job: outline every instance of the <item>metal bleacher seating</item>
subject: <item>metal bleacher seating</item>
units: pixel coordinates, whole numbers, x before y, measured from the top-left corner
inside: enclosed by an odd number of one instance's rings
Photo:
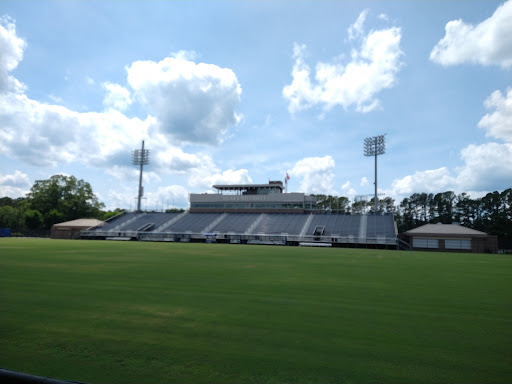
[[[182,234],[192,235],[199,239],[207,233],[211,234],[224,235],[234,234],[242,236],[258,236],[262,235],[277,236],[286,235],[287,238],[304,239],[312,238],[316,241],[341,242],[339,241],[367,243],[372,240],[374,244],[385,244],[396,239],[396,229],[393,215],[343,215],[323,213],[216,213],[187,212],[183,213],[127,213],[111,220],[104,225],[93,230],[88,235],[94,237],[94,231],[110,238],[114,237],[131,239],[138,233],[151,238],[165,238]]]
[[[278,234],[286,233],[293,235],[299,235],[305,223],[308,218],[307,214],[272,213],[270,213],[265,215],[265,216],[258,225],[254,228],[253,233]]]
[[[122,229],[124,230],[133,231],[137,231],[148,224],[154,224],[154,228],[158,227],[169,219],[168,215],[164,213],[147,213],[143,214],[140,214],[138,218]]]
[[[220,213],[188,213],[179,220],[167,228],[166,231],[170,232],[195,233],[200,233],[206,228],[216,219],[222,214]]]
[[[389,215],[382,216],[368,216],[367,221],[367,236],[376,238],[381,237],[394,237],[396,236],[393,216]]]
[[[108,231],[117,230],[117,228],[121,228],[123,225],[137,216],[137,213],[131,212],[127,213],[125,213],[125,214],[118,217],[113,218],[112,220],[107,222],[100,228],[98,228],[102,231]]]
[[[259,216],[259,213],[228,213],[226,217],[215,226],[211,228],[211,232],[224,233],[244,233],[250,226]]]

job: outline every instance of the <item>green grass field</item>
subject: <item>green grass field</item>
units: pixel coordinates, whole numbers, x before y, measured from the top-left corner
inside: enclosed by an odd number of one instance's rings
[[[512,256],[501,255],[429,253],[355,249],[340,249],[200,244],[4,239],[0,243],[0,367],[48,377],[92,383],[464,383],[512,383]]]

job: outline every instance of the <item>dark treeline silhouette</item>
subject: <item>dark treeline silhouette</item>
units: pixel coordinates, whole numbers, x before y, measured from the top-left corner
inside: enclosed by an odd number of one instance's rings
[[[512,187],[501,192],[494,191],[482,197],[473,199],[465,192],[457,195],[452,190],[435,194],[429,193],[415,193],[396,204],[394,199],[388,197],[378,200],[378,213],[385,213],[394,214],[399,233],[407,231],[428,223],[441,223],[445,224],[458,223],[467,227],[493,235],[497,235],[500,240],[512,241]],[[317,195],[317,209],[326,212],[336,212],[346,214],[362,214],[373,213],[374,207],[374,198],[368,201],[362,200],[357,200],[351,203],[347,197],[341,197],[326,195]]]

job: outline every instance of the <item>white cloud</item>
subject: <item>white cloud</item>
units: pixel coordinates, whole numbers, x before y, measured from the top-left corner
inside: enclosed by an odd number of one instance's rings
[[[465,163],[464,166],[458,169],[457,184],[460,190],[489,191],[489,190],[510,188],[512,183],[512,144],[491,143],[479,145],[470,145],[461,151],[461,157]]]
[[[137,179],[140,171],[141,170],[134,167],[130,167],[124,166],[114,165],[104,171],[109,176],[113,177],[118,180],[127,181],[129,180],[132,181]]]
[[[152,207],[155,205],[163,209],[176,207],[181,208],[188,208],[189,204],[189,193],[183,186],[177,185],[170,185],[172,186],[159,187],[156,192],[148,194],[148,199]]]
[[[250,177],[247,169],[231,170],[227,170],[221,173],[217,171],[217,172],[207,169],[201,169],[193,172],[188,181],[189,186],[197,189],[201,189],[204,191],[210,190],[212,185],[233,184],[248,184],[252,183],[252,179]]]
[[[19,187],[30,188],[31,186],[29,179],[27,175],[17,170],[16,170],[14,174],[10,175],[6,175],[0,176],[0,185],[9,185]]]
[[[210,168],[213,162],[210,156],[206,155],[187,153],[178,147],[167,147],[159,150],[157,154],[156,163],[160,169],[174,173],[181,174],[187,174],[194,170]]]
[[[479,121],[478,126],[486,131],[486,136],[501,140],[506,143],[491,142],[478,145],[472,144],[461,150],[461,158],[464,162],[463,166],[457,169],[457,186],[462,190],[484,191],[510,188],[512,180],[512,89],[508,87],[506,97],[498,90],[492,93],[484,102],[486,108],[493,111],[487,114]]]
[[[130,166],[121,166],[115,165],[105,170],[106,174],[113,177],[118,180],[123,181],[129,182],[133,182],[139,178],[140,172],[140,168],[136,166],[128,167]],[[159,184],[162,180],[159,174],[154,171],[149,171],[146,169],[144,169],[143,174],[143,185],[154,184]]]
[[[308,157],[298,161],[289,173],[291,177],[296,177],[301,179],[300,186],[300,191],[312,194],[322,194],[335,195],[336,193],[333,188],[335,163],[334,159],[331,156],[327,155],[323,157]]]
[[[141,209],[146,210],[157,210],[161,211],[170,208],[189,208],[189,193],[183,186],[177,185],[157,187],[156,191],[147,192],[141,201]],[[137,199],[134,195],[134,191],[126,188],[123,189],[109,190],[107,196],[108,205],[106,207],[107,210],[112,210],[119,207],[124,207],[133,210],[135,210],[137,206]]]
[[[505,98],[499,90],[494,91],[485,101],[484,104],[487,109],[494,111],[485,115],[478,123],[478,127],[482,128],[486,130],[486,136],[496,138],[504,141],[510,143],[512,142],[512,88],[508,88],[506,96]]]
[[[510,187],[512,180],[512,144],[488,143],[480,145],[470,145],[460,151],[460,156],[464,163],[461,167],[457,167],[453,171],[445,167],[433,170],[418,171],[414,174],[393,181],[390,193],[394,195],[408,195],[417,192],[435,193],[450,190],[457,192],[466,192],[470,191],[479,192],[493,190],[503,190]]]
[[[27,43],[16,35],[16,31],[15,22],[7,16],[2,16],[0,19],[0,45],[2,52],[0,56],[0,91],[2,92],[6,91],[19,93],[25,90],[25,85],[8,73],[12,71],[16,68],[23,57],[23,53]]]
[[[378,19],[382,20],[383,21],[389,21],[389,17],[386,14],[382,13],[378,15]]]
[[[102,113],[91,112],[87,113],[80,113],[56,104],[49,104],[31,99],[21,92],[25,90],[20,82],[9,74],[21,61],[26,43],[16,35],[14,22],[10,19],[3,17],[0,24],[0,44],[2,48],[0,59],[1,94],[2,107],[0,111],[2,126],[0,133],[0,149],[4,155],[11,156],[33,165],[42,166],[55,166],[60,163],[69,163],[73,161],[95,165],[109,164],[123,158],[123,162],[134,145],[138,144],[151,128],[156,129],[156,120],[149,115],[144,121],[137,118],[128,118],[119,112],[112,109]],[[112,105],[121,106],[120,97],[114,98],[114,94],[122,94],[122,87],[109,83],[106,87],[110,92]]]
[[[227,68],[221,68],[215,65],[202,63],[197,64],[189,60],[186,52],[182,51],[172,57],[167,57],[159,62],[147,61],[138,61],[133,63],[127,68],[129,85],[134,90],[136,98],[159,120],[160,124],[159,128],[161,133],[169,137],[169,141],[201,143],[206,144],[219,144],[222,140],[222,135],[226,133],[229,128],[238,124],[241,118],[234,110],[240,102],[241,92],[241,87],[233,71]]]
[[[143,185],[144,189],[144,195],[141,202],[142,208],[150,210],[157,209],[161,210],[171,206],[175,207],[184,208],[188,208],[188,196],[189,192],[182,186],[178,185],[164,186],[158,186],[155,191],[154,185],[162,184],[162,179],[157,173],[150,171],[144,171]],[[118,207],[124,207],[131,210],[136,209],[137,201],[137,187],[136,180],[138,181],[139,170],[126,167],[114,167],[114,169],[105,172],[118,180],[129,183],[119,183],[119,188],[111,189],[107,192],[105,204],[107,204],[106,209],[112,210]]]
[[[129,162],[129,154],[145,138],[150,137],[153,141],[153,147],[163,152],[162,159],[156,158],[156,164],[177,172],[185,172],[191,168],[201,166],[201,156],[187,154],[178,149],[172,156],[167,156],[171,140],[180,144],[185,141],[217,144],[230,126],[237,124],[240,118],[233,110],[240,102],[241,88],[232,70],[204,63],[196,64],[190,60],[195,57],[195,53],[181,51],[159,62],[136,62],[127,68],[129,84],[133,92],[121,85],[108,82],[101,84],[106,92],[104,100],[105,111],[82,113],[61,106],[58,99],[53,98],[53,104],[31,99],[23,93],[25,87],[9,73],[22,61],[25,42],[17,36],[14,23],[11,19],[1,18],[0,39],[2,50],[0,68],[2,99],[0,141],[0,150],[4,154],[36,166],[54,166],[58,164],[75,162],[96,166],[117,165]],[[137,98],[155,115],[149,115],[143,120],[139,118],[129,118],[123,113]],[[96,83],[91,77],[85,79],[91,85]]]
[[[17,170],[13,173],[15,174],[0,175],[0,197],[4,196],[8,196],[12,198],[24,197],[30,190],[31,184],[28,175],[27,175]]]
[[[8,93],[2,96],[2,108],[1,112],[2,126],[0,133],[0,148],[4,154],[20,159],[28,163],[39,166],[54,166],[59,163],[69,163],[73,161],[79,161],[86,164],[99,165],[114,163],[122,157],[125,162],[129,152],[146,136],[151,127],[156,125],[155,119],[149,116],[144,121],[137,118],[129,118],[117,111],[111,110],[104,113],[91,112],[87,113],[79,113],[58,105],[45,104],[29,98],[25,95],[12,93]]]
[[[350,25],[347,31],[350,40],[356,39],[362,35],[364,31],[363,26],[368,10],[366,9],[361,12],[356,21],[354,24]]]
[[[107,194],[106,199],[102,195],[100,201],[104,202],[106,206],[105,207],[106,210],[113,210],[117,208],[128,209],[132,210],[136,204],[134,197],[134,192],[126,189],[127,188],[117,188],[114,190],[109,190]]]
[[[461,20],[453,20],[447,23],[445,28],[446,34],[431,51],[430,60],[445,66],[460,64],[466,62],[477,63],[483,65],[498,65],[504,68],[512,66],[512,0],[509,0],[497,8],[493,15],[476,26],[468,24]]]
[[[449,189],[454,189],[456,182],[456,178],[453,176],[448,168],[444,167],[434,170],[418,171],[413,175],[408,175],[401,179],[393,180],[391,190],[393,195],[409,195],[415,192],[419,192],[436,193],[441,191],[445,191]]]
[[[369,185],[369,181],[368,181],[367,177],[363,177],[361,180],[360,185],[361,187],[365,187]]]
[[[414,174],[392,181],[391,193],[395,195],[405,195],[417,192],[425,192],[434,193],[449,190],[457,192],[470,192],[477,195],[489,190],[503,190],[511,187],[512,178],[512,88],[508,88],[506,97],[498,90],[492,93],[484,102],[485,107],[493,112],[487,114],[479,121],[478,126],[486,131],[486,136],[502,140],[506,143],[491,142],[482,144],[471,144],[460,151],[460,157],[464,164],[451,170],[445,167],[433,170],[419,171]]]
[[[361,39],[361,44],[358,50],[352,50],[351,59],[346,65],[338,62],[328,63],[319,62],[316,66],[314,75],[315,83],[311,79],[311,69],[306,63],[304,58],[306,46],[295,44],[294,49],[294,57],[295,61],[292,71],[292,83],[284,87],[283,95],[289,102],[288,108],[291,114],[309,108],[315,105],[321,105],[327,110],[338,105],[346,108],[354,106],[358,112],[367,113],[380,107],[380,102],[375,96],[382,90],[393,87],[396,82],[396,76],[402,65],[401,58],[403,54],[400,48],[401,32],[400,28],[394,27],[389,29],[373,30]],[[352,36],[361,29],[365,14],[364,11],[352,27]]]
[[[131,95],[129,90],[125,88],[120,85],[108,82],[103,83],[103,87],[107,92],[103,101],[103,104],[107,109],[111,108],[120,111],[125,111],[132,103]]]
[[[353,187],[352,189],[350,181],[347,181],[347,182],[343,184],[341,188],[342,190],[343,195],[351,199],[355,197],[356,194],[357,196],[357,192]]]
[[[189,52],[180,52],[158,63],[148,62],[137,62],[127,69],[131,90],[114,83],[104,82],[102,86],[106,92],[104,100],[105,111],[82,113],[74,111],[59,105],[46,103],[31,99],[21,91],[25,90],[16,79],[6,77],[22,58],[25,43],[16,37],[13,22],[6,27],[2,18],[2,37],[7,36],[13,47],[21,48],[1,57],[4,84],[2,98],[0,141],[0,151],[4,154],[34,165],[49,166],[74,162],[95,166],[107,166],[106,175],[123,182],[136,179],[139,171],[129,167],[130,152],[140,145],[141,140],[150,137],[146,142],[146,148],[152,149],[151,163],[155,170],[144,171],[144,185],[158,184],[163,181],[157,172],[168,172],[189,175],[189,186],[209,189],[213,183],[251,183],[247,169],[219,171],[209,155],[186,153],[179,147],[168,144],[172,138],[181,137],[180,143],[187,141],[218,143],[228,128],[238,122],[240,117],[233,111],[240,101],[241,88],[232,70],[206,64],[196,64],[190,61],[196,56]],[[176,206],[188,207],[188,192],[182,186],[167,186],[146,194],[149,199],[156,201],[173,200]],[[12,196],[23,196],[30,187],[26,181],[26,175],[16,173],[2,178],[1,191]],[[120,189],[108,191],[108,209],[133,204],[133,190],[124,188],[120,182]],[[135,100],[141,101],[155,116],[149,115],[143,120],[136,118],[129,118],[123,113]],[[12,185],[15,180],[25,180],[25,185],[20,186]],[[86,77],[87,83],[94,86],[95,80]],[[148,67],[155,70],[145,71]]]

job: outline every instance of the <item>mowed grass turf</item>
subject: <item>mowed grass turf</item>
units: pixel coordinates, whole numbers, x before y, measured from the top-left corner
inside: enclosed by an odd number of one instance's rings
[[[48,377],[94,383],[511,383],[512,378],[512,256],[500,255],[406,252],[358,249],[339,249],[203,244],[5,239],[0,242],[0,367]]]

